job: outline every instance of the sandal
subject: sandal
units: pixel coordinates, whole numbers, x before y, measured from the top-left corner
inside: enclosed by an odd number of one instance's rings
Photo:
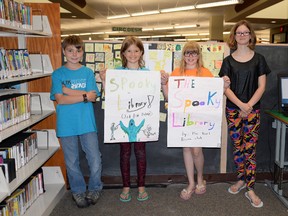
[[[236,184],[232,185],[228,188],[228,192],[235,195],[236,194],[237,194],[242,190],[246,188],[246,184],[242,185],[241,187],[237,188],[237,182]],[[234,191],[233,189],[234,187]],[[235,189],[236,187],[236,191]]]
[[[180,194],[180,198],[182,198],[184,200],[189,200],[194,192],[195,192],[195,188],[194,188],[191,190],[183,189]]]
[[[138,192],[137,200],[140,201],[145,201],[149,199],[149,196],[147,192],[146,191],[145,189],[143,192]]]
[[[198,183],[196,186],[195,193],[199,195],[204,194],[206,191],[206,182],[207,181],[203,180],[203,184],[202,185],[198,185]]]
[[[254,201],[256,201],[256,199],[259,203],[257,206],[250,197],[248,193],[249,192],[245,192],[245,196],[249,201],[252,206],[256,208],[260,208],[263,207],[264,204],[263,203],[261,200],[258,196],[256,196]]]
[[[120,195],[120,199],[119,197],[120,201],[124,202],[128,202],[131,201],[132,197],[130,193],[130,191],[126,192],[128,193],[122,192]]]

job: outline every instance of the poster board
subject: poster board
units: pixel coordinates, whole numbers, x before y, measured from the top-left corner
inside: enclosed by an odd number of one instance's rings
[[[125,70],[106,70],[105,102],[104,125],[104,142],[107,143],[132,142],[138,142],[157,141],[159,136],[159,123],[160,101],[160,71]]]
[[[223,78],[192,77],[178,76],[176,77],[169,77],[169,84],[168,121],[167,146],[170,147],[220,147],[221,143],[221,129],[223,116]]]

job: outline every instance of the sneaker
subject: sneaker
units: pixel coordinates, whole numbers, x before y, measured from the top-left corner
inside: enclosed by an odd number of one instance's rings
[[[87,200],[89,204],[95,205],[100,197],[101,195],[101,191],[97,191],[98,190],[94,191],[88,191],[86,197]]]
[[[89,204],[85,198],[85,193],[81,193],[77,194],[75,193],[71,195],[73,196],[72,197],[74,201],[75,201],[78,208],[85,208],[89,206]]]

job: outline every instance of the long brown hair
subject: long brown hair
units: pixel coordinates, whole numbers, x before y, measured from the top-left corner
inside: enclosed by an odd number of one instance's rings
[[[232,27],[227,43],[229,47],[233,50],[236,50],[237,48],[237,42],[235,38],[236,32],[239,26],[243,25],[247,27],[249,29],[251,38],[249,41],[248,47],[253,50],[255,49],[255,45],[257,40],[256,37],[256,35],[250,23],[246,20],[242,20],[238,22]]]
[[[124,57],[124,53],[130,46],[134,44],[135,45],[139,48],[142,53],[141,57],[139,59],[138,63],[140,68],[143,68],[145,65],[144,58],[143,60],[144,51],[144,47],[142,42],[139,38],[132,36],[127,36],[122,43],[121,50],[120,49],[120,54],[122,62],[122,67],[127,67],[127,60],[125,56]]]
[[[203,67],[203,60],[202,56],[201,49],[198,43],[192,41],[188,41],[184,46],[182,50],[182,57],[180,63],[180,73],[183,77],[185,74],[185,72],[186,64],[184,55],[186,51],[196,51],[198,54],[198,58],[196,66],[197,70],[197,76],[199,76],[201,72],[201,67]]]

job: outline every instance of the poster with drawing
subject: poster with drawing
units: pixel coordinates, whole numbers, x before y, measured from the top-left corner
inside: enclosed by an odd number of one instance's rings
[[[158,71],[121,70],[107,70],[106,75],[105,100],[104,131],[104,142],[106,143],[154,141],[158,140],[159,134],[160,90],[160,72]]]
[[[187,77],[170,77],[169,80],[168,106],[167,147],[220,147],[221,143],[221,133],[223,109],[223,82],[222,78]]]

